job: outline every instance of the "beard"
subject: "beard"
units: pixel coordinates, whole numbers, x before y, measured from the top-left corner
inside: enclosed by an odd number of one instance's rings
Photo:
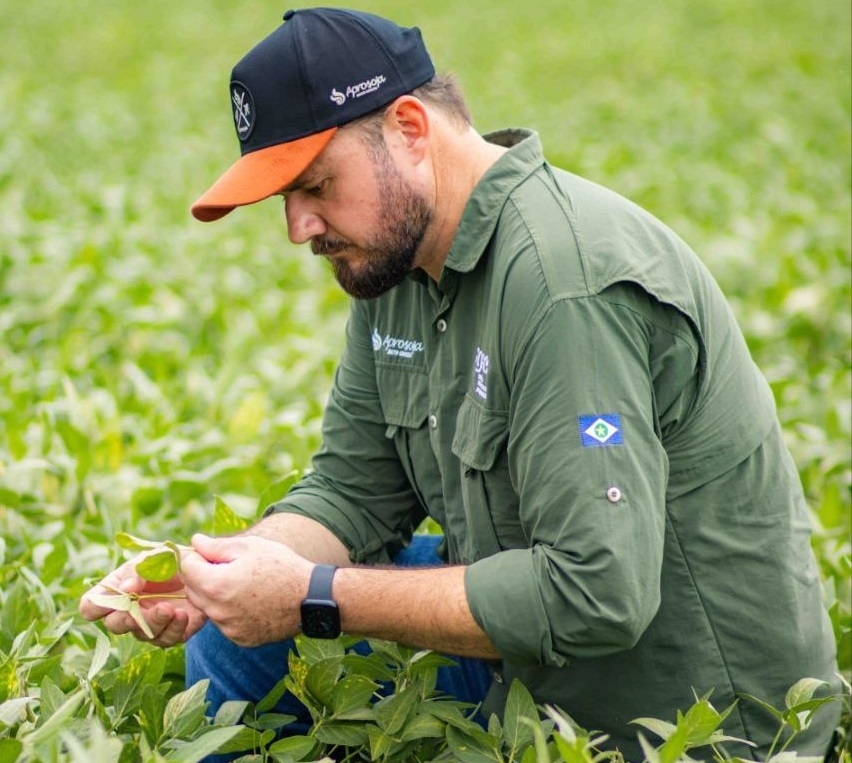
[[[360,299],[372,299],[381,295],[400,283],[413,268],[417,252],[433,216],[433,209],[426,199],[408,184],[393,164],[385,148],[377,157],[375,164],[375,176],[381,195],[377,232],[361,246],[357,246],[348,241],[323,238],[316,238],[311,241],[311,248],[314,254],[329,255],[339,252],[352,252],[359,256],[353,262],[343,258],[329,258],[336,280],[350,296]]]

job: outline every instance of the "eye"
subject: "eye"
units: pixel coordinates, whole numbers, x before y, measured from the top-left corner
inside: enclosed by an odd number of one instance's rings
[[[310,186],[306,190],[309,194],[316,197],[320,197],[327,194],[330,189],[331,182],[331,178],[325,178],[317,183]]]

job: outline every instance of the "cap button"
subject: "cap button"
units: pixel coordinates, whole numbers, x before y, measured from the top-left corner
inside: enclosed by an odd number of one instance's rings
[[[283,20],[287,21],[289,20],[295,15],[296,11],[292,9],[287,11],[286,11],[284,15],[283,16]]]

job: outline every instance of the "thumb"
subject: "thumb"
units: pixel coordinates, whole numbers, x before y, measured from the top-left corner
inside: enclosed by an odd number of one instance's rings
[[[191,543],[193,550],[210,563],[226,563],[231,561],[236,557],[236,553],[235,545],[232,538],[215,538],[202,534],[196,534],[192,536]]]

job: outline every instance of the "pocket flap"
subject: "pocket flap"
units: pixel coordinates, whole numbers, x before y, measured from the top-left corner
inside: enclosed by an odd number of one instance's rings
[[[486,471],[492,468],[508,438],[508,417],[506,413],[483,408],[478,402],[468,395],[462,403],[457,416],[455,433],[452,444],[452,451],[464,464],[481,471]]]
[[[399,427],[417,429],[424,425],[429,411],[428,381],[425,374],[413,370],[379,369],[377,379],[385,423],[388,425],[386,435],[393,438]]]

